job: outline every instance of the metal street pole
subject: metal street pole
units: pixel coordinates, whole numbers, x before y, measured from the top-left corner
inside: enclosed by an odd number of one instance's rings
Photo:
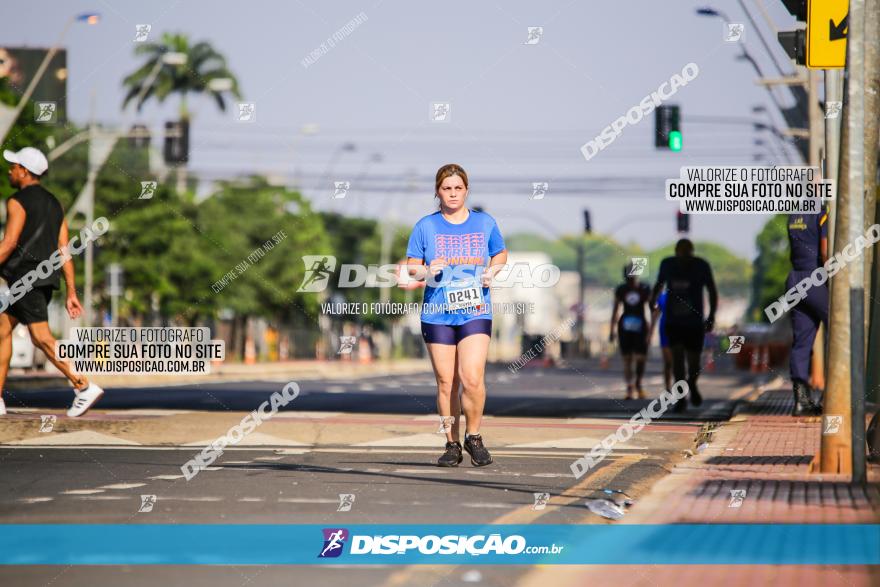
[[[578,301],[576,326],[577,330],[577,343],[578,355],[582,357],[586,351],[585,347],[584,326],[585,300],[585,280],[584,267],[585,249],[582,237],[578,237],[577,252],[577,269],[579,278],[578,283]]]
[[[809,70],[807,74],[808,84],[808,97],[807,102],[809,125],[809,166],[814,167],[819,167],[822,147],[824,140],[824,129],[822,123],[823,116],[819,104],[819,78],[820,74],[818,70]],[[825,385],[825,361],[824,327],[820,324],[820,330],[814,341],[811,365],[810,382],[813,387],[823,389]]]
[[[854,243],[864,230],[865,178],[865,136],[864,132],[865,114],[865,0],[850,0],[847,46],[848,94],[850,113],[848,121],[850,139],[848,144],[849,158],[849,221],[848,240]],[[852,482],[857,483],[866,483],[865,413],[864,372],[865,367],[864,296],[865,266],[864,258],[860,255],[852,265],[849,274],[850,296],[851,376],[851,434]]]
[[[880,131],[880,65],[880,6],[880,0],[867,0],[866,5],[865,38],[865,128],[865,153],[866,225],[872,225],[880,219],[880,211],[877,200],[877,180],[876,171],[878,167],[878,135]],[[880,352],[880,307],[870,301],[880,299],[880,256],[870,247],[866,252],[866,267],[870,277],[866,287],[867,327],[867,357],[877,357]],[[878,391],[880,384],[880,360],[867,361],[866,378],[866,400],[877,403],[880,398]],[[880,411],[873,418],[880,419]]]
[[[823,473],[850,473],[852,469],[850,444],[851,436],[851,379],[850,375],[851,353],[848,275],[854,265],[850,264],[841,268],[834,279],[830,280],[829,328],[827,361],[828,369],[823,410],[824,415],[819,458],[819,471]],[[840,252],[846,246],[850,227],[849,157],[848,146],[851,137],[849,121],[851,113],[847,95],[842,112],[843,120],[836,204],[835,237],[828,256]]]
[[[839,192],[839,175],[840,155],[842,111],[836,117],[825,117],[825,161],[824,178],[833,179],[837,182]],[[825,69],[825,95],[826,109],[829,102],[843,102],[843,69]],[[829,250],[836,250],[833,245],[835,236],[835,230],[837,211],[837,198],[830,202],[830,211],[828,223],[828,234]]]

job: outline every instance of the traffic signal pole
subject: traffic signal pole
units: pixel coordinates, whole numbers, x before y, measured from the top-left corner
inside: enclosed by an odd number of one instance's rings
[[[864,483],[866,476],[864,375],[865,371],[864,292],[865,274],[864,257],[860,256],[839,273],[831,288],[829,369],[819,467],[821,472],[851,474],[854,483]],[[837,196],[837,222],[835,227],[834,252],[840,251],[864,232],[865,225],[865,132],[865,0],[850,0],[848,18],[845,98],[841,158]]]
[[[849,242],[854,242],[864,232],[865,204],[865,79],[865,0],[850,0],[849,23],[847,35],[848,89],[847,97],[850,104],[850,116],[848,120],[849,140],[848,150],[849,162]],[[851,393],[852,415],[851,435],[852,465],[852,482],[857,483],[866,483],[865,416],[865,396],[864,383],[865,361],[864,310],[865,260],[863,256],[853,263],[849,274],[850,292],[851,356]]]

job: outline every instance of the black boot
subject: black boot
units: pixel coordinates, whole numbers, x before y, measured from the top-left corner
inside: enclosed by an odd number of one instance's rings
[[[792,416],[803,416],[816,415],[818,411],[817,407],[813,402],[810,396],[810,389],[807,383],[798,379],[793,379],[793,385],[794,407],[793,406]]]

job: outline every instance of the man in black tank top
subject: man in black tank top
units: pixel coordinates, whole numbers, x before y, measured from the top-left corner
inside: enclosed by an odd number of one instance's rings
[[[647,397],[642,386],[650,330],[645,313],[645,307],[649,300],[651,292],[648,285],[640,283],[633,270],[633,264],[629,263],[624,269],[625,282],[618,286],[615,291],[615,298],[611,321],[610,342],[614,341],[616,331],[624,366],[624,377],[627,388],[625,399],[634,399],[637,391],[639,400]],[[633,363],[635,363],[635,380],[633,383]],[[618,314],[621,307],[623,308],[622,314]]]
[[[0,324],[0,416],[5,415],[6,409],[2,394],[12,355],[12,330],[20,323],[27,326],[33,343],[74,385],[76,397],[67,416],[75,417],[84,414],[104,392],[101,388],[72,371],[68,363],[59,361],[55,354],[55,340],[49,328],[47,308],[55,289],[60,288],[60,277],[57,270],[46,271],[51,256],[68,245],[68,229],[62,206],[54,196],[41,185],[40,178],[48,170],[48,161],[39,150],[28,147],[17,152],[3,151],[4,158],[11,163],[9,171],[10,184],[19,190],[7,200],[7,221],[3,238],[0,242],[0,274],[6,281],[9,288],[9,297],[1,303]],[[62,267],[67,292],[66,307],[70,317],[75,320],[83,311],[76,293],[73,262],[69,255]]]

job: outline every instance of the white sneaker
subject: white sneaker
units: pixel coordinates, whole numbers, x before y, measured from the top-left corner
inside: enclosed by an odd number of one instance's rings
[[[86,413],[104,393],[104,389],[91,382],[87,388],[77,393],[71,407],[67,412],[67,417],[78,417]]]
[[[4,416],[8,414],[7,413],[5,403],[1,397],[0,400],[0,416]]]

